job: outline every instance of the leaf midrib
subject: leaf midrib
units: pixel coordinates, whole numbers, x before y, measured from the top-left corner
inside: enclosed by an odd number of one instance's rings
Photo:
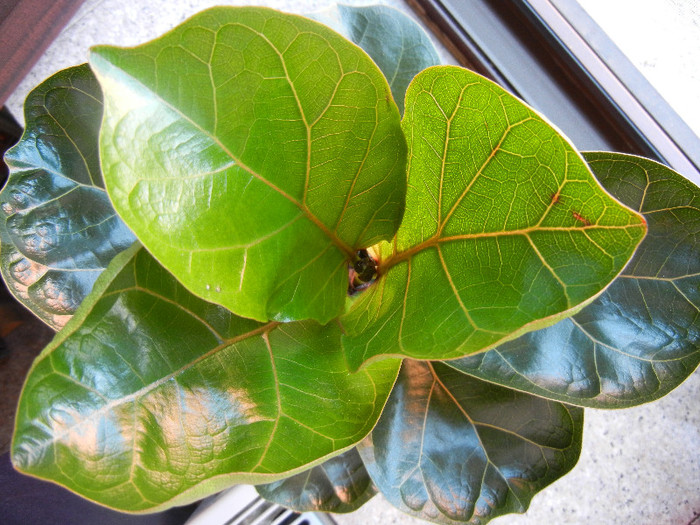
[[[471,416],[463,405],[455,396],[440,377],[434,366],[433,362],[427,360],[427,366],[432,377],[431,396],[436,384],[449,397],[468,422],[474,429],[474,433],[485,456],[486,462],[478,492],[480,496],[485,482],[485,477],[488,470],[488,465],[492,466],[507,485],[512,495],[523,509],[525,505],[511,485],[510,481],[503,473],[497,464],[492,460],[488,450],[483,441],[482,437],[477,428],[478,424]],[[423,454],[423,447],[421,447],[421,457]],[[474,502],[475,508],[477,500],[475,497]],[[475,516],[476,508],[471,516]],[[429,410],[429,405],[426,409]]]
[[[438,233],[416,245],[405,250],[393,254],[385,261],[380,262],[380,273],[385,273],[392,267],[411,258],[420,252],[432,247],[437,247],[443,243],[467,240],[475,240],[498,237],[521,236],[529,237],[531,233],[562,232],[584,232],[588,230],[620,230],[644,227],[644,223],[637,223],[620,226],[603,226],[594,224],[586,226],[558,227],[545,227],[533,226],[516,230],[489,232],[484,232],[469,234],[453,235],[442,237]]]
[[[235,163],[235,167],[239,168],[248,173],[257,180],[264,184],[296,206],[309,221],[313,224],[345,255],[348,260],[354,260],[356,250],[349,246],[315,216],[304,202],[299,201],[244,163],[235,155],[214,135],[179,109],[132,75],[111,62],[106,58],[96,53],[94,54],[107,63],[121,74],[150,94],[158,101],[188,122],[196,129],[207,137],[215,144]],[[309,129],[302,112],[302,120],[309,134]],[[291,86],[291,79],[287,78]],[[306,175],[308,177],[308,167]]]
[[[275,329],[279,322],[272,321],[255,329],[249,331],[245,333],[222,341],[213,348],[175,370],[129,394],[112,400],[93,411],[89,412],[89,419],[108,412],[112,409],[130,401],[134,401],[150,393],[171,379],[188,370],[200,362],[205,360],[226,348],[239,342],[246,339],[267,333]],[[69,426],[60,434],[54,435],[43,444],[46,446],[58,442],[76,427],[85,422],[87,418],[82,418],[80,421]],[[83,388],[90,390],[88,386],[80,382],[75,382]],[[50,357],[50,353],[46,357]],[[55,372],[53,369],[51,373]]]
[[[391,267],[411,258],[416,254],[425,249],[436,247],[445,242],[493,237],[523,235],[527,237],[530,244],[534,245],[529,233],[553,231],[559,232],[572,231],[585,231],[589,229],[603,230],[608,229],[620,230],[636,227],[644,227],[644,222],[622,226],[603,226],[594,224],[578,225],[571,227],[543,227],[539,226],[546,215],[552,207],[552,202],[537,224],[533,226],[516,230],[457,235],[443,237],[442,233],[454,213],[458,208],[475,183],[480,178],[487,166],[491,164],[496,155],[503,150],[502,145],[514,128],[522,124],[537,119],[531,114],[516,122],[508,123],[497,144],[491,150],[489,154],[445,216],[442,218],[444,176],[449,146],[452,139],[450,135],[451,125],[461,107],[461,103],[467,89],[475,85],[479,82],[470,82],[462,87],[457,103],[449,117],[431,91],[426,89],[420,92],[430,96],[442,114],[446,125],[437,201],[437,230],[432,236],[416,245],[400,252],[396,251],[399,233],[393,238],[394,252],[386,261],[380,261],[378,269],[379,276],[386,273]],[[407,174],[410,180],[412,153],[409,157]],[[415,101],[411,109],[411,115],[417,104],[418,96],[414,95]],[[409,127],[413,133],[415,125]],[[561,183],[556,194],[561,191]],[[566,166],[568,171],[569,163],[567,159]],[[542,263],[548,266],[541,256]]]

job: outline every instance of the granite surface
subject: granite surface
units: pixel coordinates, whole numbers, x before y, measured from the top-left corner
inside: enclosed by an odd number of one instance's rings
[[[493,522],[502,525],[589,524],[682,525],[699,522],[700,508],[700,373],[696,372],[688,381],[664,399],[646,406],[617,411],[586,410],[583,452],[578,466],[568,475],[535,497],[527,514],[506,516]],[[280,0],[233,2],[217,2],[194,0],[125,2],[118,0],[88,0],[61,35],[11,97],[7,104],[15,116],[21,118],[21,103],[30,88],[58,69],[85,62],[90,45],[99,44],[134,45],[157,36],[196,12],[213,4],[260,5],[301,13],[330,6],[331,0]],[[335,518],[341,525],[394,524],[410,525],[423,522],[404,516],[378,497],[356,513]],[[402,1],[394,0],[385,3],[407,10]],[[352,5],[368,3],[345,0]]]
[[[197,0],[152,0],[137,2],[125,2],[118,0],[86,0],[71,21],[7,100],[6,105],[18,121],[23,122],[22,105],[25,97],[33,87],[58,70],[86,62],[90,47],[97,44],[128,46],[140,44],[159,36],[201,10],[217,5],[246,5],[263,6],[299,14],[306,14],[325,9],[336,3],[332,0],[249,0],[227,1]],[[400,9],[411,16],[415,16],[402,0],[385,0],[380,3]],[[444,63],[456,63],[444,47],[435,43]],[[363,0],[342,0],[345,5],[365,5],[378,2]]]

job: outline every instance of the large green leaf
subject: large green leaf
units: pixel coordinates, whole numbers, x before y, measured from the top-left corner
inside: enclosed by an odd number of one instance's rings
[[[450,359],[474,353],[570,315],[601,292],[620,272],[645,234],[644,218],[619,204],[602,189],[575,148],[537,113],[493,83],[468,70],[449,66],[431,67],[416,77],[407,92],[404,127],[409,147],[409,180],[405,217],[393,243],[381,246],[378,282],[362,295],[342,321],[348,334],[343,343],[353,369],[375,356],[390,354],[423,359]]]
[[[336,323],[322,326],[310,321],[285,324],[264,324],[234,316],[229,311],[191,295],[144,251],[135,247],[118,256],[97,282],[78,312],[33,364],[20,399],[12,450],[12,462],[20,471],[56,482],[101,504],[126,511],[153,511],[200,498],[234,483],[265,483],[310,467],[356,444],[371,430],[377,420],[398,372],[399,362],[389,360],[355,374],[349,374],[340,345],[340,330]]]
[[[440,363],[405,360],[398,380],[377,426],[359,448],[367,469],[379,490],[394,506],[407,513],[437,523],[451,524],[465,522],[481,525],[502,514],[525,511],[536,493],[569,471],[577,462],[581,449],[583,421],[583,410],[493,385],[465,375]]]
[[[362,48],[377,64],[389,82],[393,97],[402,113],[404,108],[404,97],[411,80],[420,72],[428,67],[440,64],[440,58],[429,36],[413,19],[393,7],[380,5],[356,6],[337,4],[324,11],[313,14],[313,18],[329,26]]]
[[[393,236],[403,213],[405,189],[405,145],[398,112],[386,81],[373,61],[359,48],[316,21],[263,8],[220,7],[204,11],[157,40],[133,49],[99,47],[92,50],[90,62],[102,85],[105,98],[105,114],[101,134],[101,154],[106,185],[116,209],[151,253],[193,293],[242,315],[262,321],[314,318],[324,323],[342,313],[347,287],[347,267],[357,250]]]
[[[599,408],[620,408],[648,402],[663,396],[677,386],[695,370],[700,362],[700,189],[671,169],[649,160],[622,154],[594,152],[584,154],[600,182],[622,202],[645,215],[649,231],[634,257],[616,281],[594,302],[578,314],[551,327],[531,333],[483,354],[449,362],[457,369],[492,382],[568,403]]]
[[[10,169],[10,178],[0,194],[0,270],[10,290],[23,304],[54,329],[58,329],[65,324],[91,289],[97,277],[116,254],[130,246],[136,240],[115,213],[104,190],[98,155],[98,135],[102,112],[102,97],[98,83],[86,64],[58,72],[38,86],[28,96],[25,103],[26,129],[19,143],[6,153],[5,159]]]
[[[285,479],[269,484],[259,485],[255,488],[261,496],[268,500],[300,512],[308,512],[315,511],[341,513],[353,512],[359,508],[376,494],[376,490],[360,456],[355,447],[342,454],[336,456],[313,468]]]

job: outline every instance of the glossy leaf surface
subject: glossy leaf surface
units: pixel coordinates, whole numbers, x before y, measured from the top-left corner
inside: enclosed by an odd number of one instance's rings
[[[97,277],[116,254],[130,246],[135,238],[114,211],[104,190],[98,155],[98,138],[102,109],[102,96],[96,80],[86,64],[58,72],[38,86],[28,96],[25,103],[26,129],[19,143],[6,153],[5,159],[10,169],[10,178],[0,194],[0,269],[9,289],[23,304],[54,329],[59,329],[65,324],[91,289]]]
[[[246,320],[190,294],[144,251],[131,249],[114,260],[76,314],[32,366],[20,400],[12,451],[13,464],[21,471],[56,482],[96,502],[125,511],[153,511],[201,498],[234,483],[265,483],[308,468],[354,445],[371,430],[381,411],[398,372],[398,361],[385,361],[356,374],[349,374],[340,345],[340,331],[336,323],[322,326],[310,321],[283,325]]]
[[[310,512],[315,511],[341,513],[351,512],[359,508],[376,494],[372,481],[356,448],[353,448],[342,454],[334,457],[306,471],[276,482],[255,487],[259,494],[267,500],[300,512]]]
[[[649,160],[621,154],[596,152],[584,154],[601,183],[622,202],[644,214],[648,225],[648,234],[625,270],[597,300],[578,314],[553,326],[524,336],[483,354],[449,362],[451,366],[470,374],[498,384],[573,404],[601,408],[620,408],[645,403],[663,396],[681,383],[696,369],[700,361],[700,189],[671,169]]]
[[[192,292],[248,318],[286,320],[310,318],[325,322],[341,314],[347,287],[347,265],[358,249],[394,236],[403,212],[405,189],[405,145],[398,112],[383,74],[362,50],[326,27],[308,19],[263,8],[220,7],[204,11],[157,40],[134,49],[94,48],[90,59],[105,93],[105,116],[101,133],[101,153],[106,185],[116,209],[151,253]]]
[[[378,282],[364,294],[342,320],[348,335],[343,343],[353,368],[383,353],[423,359],[450,359],[473,353],[568,316],[607,286],[623,268],[646,231],[643,218],[615,201],[601,188],[576,150],[537,113],[496,85],[471,71],[444,65],[428,69],[416,77],[408,90],[403,125],[409,148],[409,185],[404,219],[391,248],[384,245]]]
[[[366,467],[380,492],[396,507],[412,515],[437,523],[451,524],[465,522],[481,525],[502,514],[525,511],[536,493],[569,471],[577,462],[581,449],[583,410],[493,385],[463,374],[441,363],[405,360],[398,380],[377,426],[359,448]]]
[[[397,9],[381,5],[355,6],[339,4],[319,13],[314,13],[313,18],[329,26],[362,48],[377,64],[389,82],[394,100],[402,113],[404,108],[404,97],[411,80],[420,72],[429,67],[440,64],[440,58],[429,36],[413,19]]]

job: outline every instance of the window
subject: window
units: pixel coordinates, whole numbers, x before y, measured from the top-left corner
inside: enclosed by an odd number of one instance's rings
[[[490,1],[486,0],[408,0],[440,38],[450,47],[464,64],[490,77],[540,110],[567,134],[580,149],[589,150],[601,149],[626,152],[654,158],[669,165],[700,184],[700,140],[687,125],[639,72],[596,23],[576,2],[565,0]]]

